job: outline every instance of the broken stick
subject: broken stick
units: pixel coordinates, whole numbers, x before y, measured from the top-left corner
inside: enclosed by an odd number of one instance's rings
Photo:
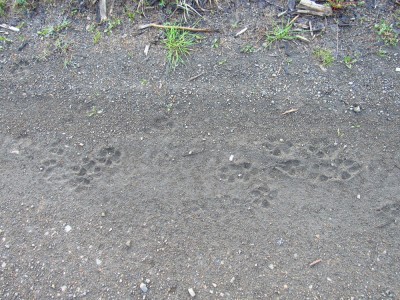
[[[317,15],[322,16],[328,16],[332,15],[332,7],[319,4],[318,4],[313,1],[309,0],[301,0],[297,7],[298,7],[298,13],[305,13]]]
[[[301,14],[306,14],[318,16],[322,17],[326,16],[326,14],[322,12],[319,12],[310,10],[298,9],[296,12],[296,13]]]
[[[151,27],[157,28],[168,29],[175,29],[188,31],[197,32],[218,32],[218,30],[217,29],[201,28],[196,28],[179,26],[167,25],[160,25],[155,23],[151,23],[149,24],[139,25],[138,29],[143,29]]]
[[[309,264],[310,267],[312,267],[318,264],[322,261],[322,259],[318,259],[314,261]]]
[[[203,75],[204,75],[204,72],[201,73],[192,77],[188,79],[188,81],[192,81],[198,78]]]
[[[0,27],[16,32],[19,32],[20,30],[19,28],[5,24],[0,24]]]
[[[282,113],[282,115],[284,115],[292,113],[298,111],[298,109],[297,108],[293,108],[291,109],[290,109]]]
[[[245,28],[236,33],[235,36],[236,37],[242,34],[248,30],[248,27],[245,27]]]
[[[100,0],[99,3],[99,9],[100,21],[102,22],[107,20],[106,5],[106,0]]]

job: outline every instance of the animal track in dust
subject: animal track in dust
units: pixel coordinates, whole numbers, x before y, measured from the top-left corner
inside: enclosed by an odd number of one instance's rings
[[[258,206],[264,208],[268,208],[270,205],[270,201],[276,198],[278,194],[278,190],[271,190],[267,185],[263,185],[252,189],[250,193],[252,200],[253,205]]]
[[[378,209],[377,210],[377,216],[385,221],[382,224],[377,227],[380,228],[384,228],[389,226],[392,224],[398,224],[398,220],[400,216],[400,201],[395,201],[395,202],[388,204],[385,205]]]
[[[48,156],[49,158],[43,161],[38,169],[43,173],[44,178],[49,181],[68,185],[74,189],[78,190],[89,186],[94,179],[101,177],[104,171],[111,168],[119,163],[121,155],[121,151],[113,147],[104,147],[95,152],[89,152],[84,156],[80,155],[71,157],[61,148],[54,147],[49,150]]]
[[[43,176],[46,178],[48,178],[53,175],[54,172],[61,167],[61,164],[54,159],[50,159],[42,161],[42,165],[39,168],[40,171],[43,171]]]
[[[255,207],[267,208],[271,205],[270,201],[276,198],[278,194],[277,190],[271,190],[266,184],[262,184],[255,186],[251,184],[254,180],[258,178],[260,174],[260,170],[258,168],[254,167],[252,163],[244,161],[238,162],[232,162],[227,165],[220,168],[219,171],[219,179],[228,183],[229,184],[235,184],[242,183],[246,185],[240,185],[244,192],[244,197],[248,204],[250,200],[251,205]],[[249,190],[246,186],[250,183],[251,188]]]
[[[245,182],[249,180],[254,175],[258,174],[259,170],[251,166],[253,165],[249,162],[232,162],[227,166],[223,166],[219,171],[219,179],[231,183],[233,183],[237,181],[241,181]]]
[[[113,147],[106,147],[99,150],[95,159],[99,162],[104,164],[108,166],[112,164],[113,163],[118,163],[121,155],[121,152]]]
[[[273,170],[275,173],[279,173],[285,174],[291,177],[304,177],[307,168],[306,167],[302,162],[301,160],[297,159],[289,159],[285,160],[282,160],[277,162],[276,166],[274,166]]]
[[[269,141],[262,144],[262,145],[276,161],[269,167],[269,175],[274,179],[289,177],[309,179],[323,182],[331,180],[344,181],[351,179],[361,171],[362,167],[360,163],[346,157],[344,153],[339,146],[329,144],[301,146],[298,147],[289,142],[275,141]]]
[[[101,167],[97,166],[95,161],[90,159],[89,157],[83,157],[82,160],[82,164],[80,165],[75,165],[71,167],[71,169],[74,175],[70,182],[72,186],[73,185],[78,185],[80,184],[85,185],[89,185],[94,178],[100,176]]]
[[[308,174],[308,178],[313,179],[317,179],[321,181],[335,180],[344,181],[351,179],[355,176],[360,172],[362,168],[361,164],[356,161],[346,157],[339,147],[333,145],[330,145],[319,148],[313,146],[309,146],[307,150],[311,153],[309,160],[311,162],[311,166]]]
[[[62,154],[63,156],[64,150],[61,148],[52,148],[48,151],[51,153],[56,154],[61,156]]]
[[[271,140],[268,141],[261,144],[268,152],[274,156],[279,157],[283,155],[287,155],[290,154],[292,149],[293,145],[291,142],[277,141],[271,139]]]

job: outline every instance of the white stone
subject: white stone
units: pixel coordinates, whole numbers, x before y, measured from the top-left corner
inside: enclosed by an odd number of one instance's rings
[[[64,229],[66,233],[67,232],[68,233],[69,232],[73,229],[72,228],[70,225],[66,225]]]
[[[140,289],[141,289],[143,293],[147,293],[148,289],[146,284],[145,283],[141,283],[140,285]]]
[[[195,293],[193,289],[191,288],[189,288],[188,291],[191,297],[195,297],[196,294]]]

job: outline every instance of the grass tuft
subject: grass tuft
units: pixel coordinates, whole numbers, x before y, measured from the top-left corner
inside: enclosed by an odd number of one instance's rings
[[[335,60],[335,59],[331,51],[327,49],[317,48],[313,53],[316,58],[321,62],[324,67],[327,67],[331,65]]]
[[[389,24],[384,20],[382,20],[379,24],[375,24],[374,28],[382,41],[387,45],[394,46],[398,45],[398,34],[393,28],[393,24]]]
[[[94,34],[93,38],[93,42],[95,46],[96,45],[100,42],[102,37],[101,32],[97,30]]]
[[[249,44],[244,45],[241,49],[240,52],[243,53],[247,54],[254,53],[256,50],[254,46]]]
[[[63,20],[61,23],[54,26],[48,26],[37,32],[38,35],[42,37],[47,37],[54,36],[60,32],[66,29],[70,26],[71,22],[68,20]]]
[[[107,26],[103,33],[105,33],[109,35],[112,33],[115,28],[119,27],[122,23],[121,19],[115,18],[116,19],[112,19],[107,22]]]
[[[174,70],[179,64],[184,62],[184,57],[188,56],[190,52],[190,47],[196,44],[197,35],[189,32],[172,27],[165,29],[166,38],[163,42],[166,48],[167,52],[167,60],[170,65]]]
[[[286,23],[288,24],[283,24],[280,26],[275,26],[273,30],[266,33],[266,42],[264,45],[265,47],[269,47],[274,43],[284,40],[288,41],[298,39],[300,39],[300,37],[296,35],[293,34],[292,27],[294,22],[293,21]]]
[[[353,64],[357,62],[357,59],[354,58],[350,56],[345,56],[343,59],[343,61],[347,68],[351,69],[353,65]]]
[[[3,16],[5,16],[7,7],[7,0],[0,0],[0,17]]]
[[[183,16],[185,21],[187,21],[187,17],[188,19],[192,13],[193,13],[199,16],[200,17],[202,17],[200,13],[191,5],[185,0],[176,0],[176,4],[177,8],[179,8],[183,10]],[[198,5],[199,7],[201,6],[199,5]]]

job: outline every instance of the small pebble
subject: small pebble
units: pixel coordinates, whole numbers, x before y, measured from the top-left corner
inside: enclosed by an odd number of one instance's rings
[[[196,294],[195,293],[193,289],[191,288],[189,288],[188,291],[191,297],[195,297]]]
[[[229,160],[230,161],[232,162],[234,158],[234,155],[230,155]]]
[[[148,289],[145,283],[141,283],[140,286],[140,288],[143,293],[147,293]]]
[[[361,197],[359,193],[357,196],[357,199],[360,199]]]
[[[100,259],[96,259],[96,263],[99,267],[102,263],[102,261]]]
[[[73,228],[69,225],[66,225],[64,229],[65,229],[65,233],[66,231],[67,233],[71,231],[72,229]]]
[[[268,265],[269,269],[273,270],[275,266],[272,264],[270,264]]]
[[[400,72],[400,67],[397,67],[396,70],[396,72]]]

